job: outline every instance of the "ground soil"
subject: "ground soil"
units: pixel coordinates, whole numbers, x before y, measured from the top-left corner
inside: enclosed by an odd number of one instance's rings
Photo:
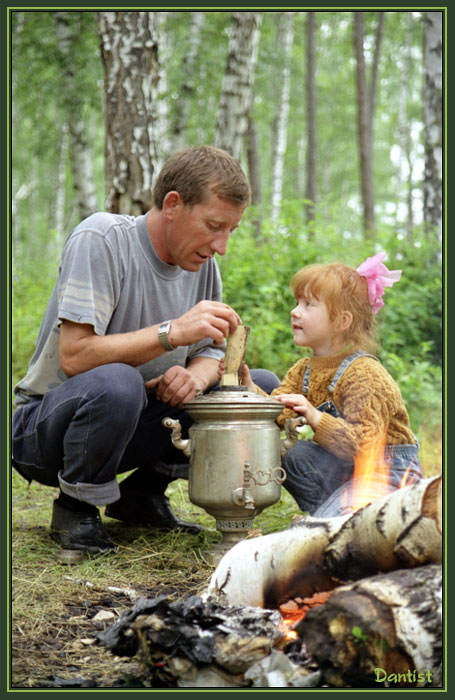
[[[134,600],[125,592],[108,591],[104,592],[88,587],[82,581],[77,592],[65,603],[61,612],[47,621],[46,627],[42,624],[37,638],[31,629],[24,629],[19,625],[13,625],[12,638],[12,688],[52,688],[143,687],[142,674],[138,657],[117,657],[104,648],[98,641],[98,634],[114,623],[123,612],[130,609]],[[156,590],[144,589],[135,591],[139,597],[151,598],[164,594],[176,599],[193,588],[194,584],[189,576],[188,586],[178,588],[174,586],[161,586]],[[106,619],[99,619],[101,613]]]
[[[172,600],[203,591],[214,568],[203,558],[211,541],[206,529],[202,535],[190,535],[179,532],[161,533],[142,527],[131,527],[104,517],[104,523],[119,548],[117,554],[93,558],[76,565],[63,564],[58,558],[58,546],[48,534],[53,495],[49,489],[33,482],[30,489],[15,477],[11,511],[10,634],[8,688],[76,688],[141,687],[142,683],[138,657],[117,657],[99,643],[97,635],[118,620],[122,613],[130,610],[137,598],[153,598],[165,594]],[[175,502],[174,511],[187,519],[198,520],[194,511],[179,511],[179,503]]]

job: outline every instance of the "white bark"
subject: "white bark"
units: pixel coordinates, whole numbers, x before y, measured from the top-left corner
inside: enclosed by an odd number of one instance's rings
[[[277,45],[281,44],[281,39],[283,42],[284,62],[281,80],[281,91],[276,126],[276,143],[275,154],[272,172],[271,217],[273,221],[277,221],[279,214],[283,189],[284,161],[287,142],[287,134],[290,99],[291,77],[291,63],[294,32],[294,12],[285,12],[283,18],[283,37],[277,37]]]
[[[187,145],[186,138],[186,128],[190,105],[190,98],[193,96],[195,88],[195,65],[201,40],[201,35],[205,20],[205,12],[196,12],[190,12],[190,21],[188,41],[188,50],[183,61],[181,70],[182,74],[182,78],[179,90],[179,94],[176,106],[173,133],[173,149],[176,150],[183,148]]]
[[[412,237],[413,221],[413,205],[412,207],[413,196],[412,192],[413,186],[413,162],[412,157],[410,125],[408,115],[409,79],[410,81],[412,63],[411,52],[411,44],[413,20],[412,12],[409,11],[404,50],[403,63],[401,71],[400,99],[398,109],[398,138],[400,151],[397,172],[397,192],[406,191],[407,216],[406,225],[407,237],[409,241]],[[400,204],[399,200],[397,203],[397,211]]]
[[[236,159],[241,160],[244,144],[248,128],[248,117],[251,110],[255,69],[256,65],[262,18],[262,12],[242,12],[233,12],[233,25],[228,48],[227,62],[221,92],[218,117],[215,136],[215,145],[231,153]]]
[[[61,57],[63,89],[63,102],[65,106],[66,120],[68,126],[70,138],[69,148],[71,169],[72,173],[78,211],[80,218],[84,218],[95,211],[97,207],[92,162],[92,155],[86,132],[86,126],[83,116],[83,107],[81,98],[75,85],[74,78],[77,72],[77,67],[73,57],[74,46],[77,38],[78,24],[71,16],[70,12],[54,12],[55,33]]]
[[[361,187],[365,239],[371,238],[374,227],[374,206],[373,183],[372,150],[372,119],[371,108],[372,100],[368,90],[364,50],[364,12],[354,12],[355,27],[354,32],[354,39],[356,62],[357,106],[358,138]]]
[[[438,565],[429,565],[410,570],[401,570],[364,579],[351,585],[339,587],[325,604],[310,611],[297,626],[297,631],[303,640],[308,653],[318,662],[323,670],[326,683],[338,687],[363,685],[368,681],[380,688],[387,677],[386,688],[394,685],[410,687],[441,686],[442,678],[442,567]]]
[[[107,209],[116,212],[135,214],[145,213],[152,205],[153,175],[159,152],[157,140],[157,94],[159,78],[157,35],[157,20],[155,12],[108,12],[97,12],[98,25],[105,75],[106,166]]]
[[[52,202],[51,217],[52,238],[50,240],[50,255],[57,260],[59,259],[64,241],[65,227],[65,190],[66,168],[68,153],[68,125],[64,124],[62,128],[59,148],[57,169],[54,174],[54,191],[55,195]]]
[[[442,12],[424,12],[425,29],[424,58],[425,71],[424,92],[424,128],[425,150],[424,201],[424,215],[425,223],[429,226],[435,227],[440,238],[442,234],[442,82],[443,78],[442,67]]]
[[[166,66],[168,65],[172,48],[169,43],[166,27],[166,22],[170,12],[157,12],[157,27],[158,61],[158,75],[156,101],[157,101],[156,112],[157,116],[156,125],[156,134],[155,138],[158,150],[158,159],[154,166],[154,172],[158,173],[164,163],[171,154],[173,149],[170,134],[169,124],[170,120],[169,109],[168,86]]]
[[[206,594],[219,598],[225,604],[244,605],[271,608],[277,607],[279,603],[295,596],[307,597],[318,591],[332,590],[338,584],[322,567],[322,556],[332,537],[350,516],[318,520],[310,517],[305,520],[305,525],[280,532],[241,541],[225,554],[212,576]]]

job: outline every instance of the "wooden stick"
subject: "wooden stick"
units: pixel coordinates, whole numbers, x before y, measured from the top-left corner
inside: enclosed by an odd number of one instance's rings
[[[227,348],[225,358],[225,372],[221,378],[220,386],[239,386],[241,382],[243,367],[250,328],[246,326],[240,325],[228,338]]]

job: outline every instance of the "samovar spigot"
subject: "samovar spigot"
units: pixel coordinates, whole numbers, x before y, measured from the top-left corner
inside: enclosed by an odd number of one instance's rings
[[[254,499],[251,490],[251,472],[249,463],[247,460],[244,465],[243,476],[243,486],[235,489],[232,492],[232,498],[234,503],[239,506],[242,506],[247,509],[254,510],[255,506]]]

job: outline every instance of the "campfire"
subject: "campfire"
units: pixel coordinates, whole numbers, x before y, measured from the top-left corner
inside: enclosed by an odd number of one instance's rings
[[[342,505],[343,514],[332,517],[300,516],[288,530],[238,542],[220,561],[203,595],[172,603],[164,597],[140,601],[99,638],[116,655],[139,655],[150,687],[442,687],[442,478],[437,476],[391,490],[384,481],[384,490],[375,489],[376,499],[372,498],[371,482],[357,483],[361,494],[370,493],[369,501]]]

